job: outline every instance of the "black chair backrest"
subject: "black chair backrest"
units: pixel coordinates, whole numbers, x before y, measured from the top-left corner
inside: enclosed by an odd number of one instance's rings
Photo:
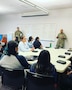
[[[27,71],[27,90],[54,90],[56,88],[54,87],[55,81],[53,76],[51,76],[43,75],[35,73],[34,73]]]
[[[3,67],[0,66],[0,73],[3,75],[8,75],[6,76],[15,78],[23,76],[24,78],[24,70],[8,70]]]
[[[7,86],[20,87],[24,84],[24,70],[15,70],[11,71],[7,70],[4,68],[0,66],[0,71],[2,78],[2,84]]]

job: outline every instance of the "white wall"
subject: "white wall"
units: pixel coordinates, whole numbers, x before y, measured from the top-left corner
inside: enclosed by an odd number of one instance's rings
[[[56,25],[55,29],[56,29],[55,33],[55,37],[56,37],[59,32],[61,28],[63,28],[65,33],[67,36],[66,45],[65,43],[65,48],[72,48],[71,36],[72,34],[72,9],[62,9],[58,10],[49,10],[49,16],[35,17],[31,17],[25,18],[20,16],[22,15],[10,15],[0,16],[0,33],[4,34],[2,33],[8,34],[6,33],[10,34],[8,33],[12,34],[11,33],[13,34],[15,31],[17,26],[19,26],[22,32],[26,35],[27,34],[27,30],[26,30],[25,26],[29,26],[30,27],[32,25],[37,25],[42,24],[40,25],[45,24],[55,24]],[[56,44],[57,39],[55,38],[55,41],[53,46],[57,45]],[[43,32],[42,34],[44,34]],[[36,35],[37,37],[37,34]]]

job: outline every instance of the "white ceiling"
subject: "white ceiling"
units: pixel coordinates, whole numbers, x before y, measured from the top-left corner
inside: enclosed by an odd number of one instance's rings
[[[0,0],[0,14],[3,14],[1,15],[6,14],[15,14],[20,13],[18,14],[24,13],[36,11],[40,11],[38,9],[26,4],[21,2],[18,0]],[[54,9],[60,9],[64,8],[62,9],[67,8],[72,8],[72,0],[27,0],[41,7],[43,7],[47,9],[47,10]]]

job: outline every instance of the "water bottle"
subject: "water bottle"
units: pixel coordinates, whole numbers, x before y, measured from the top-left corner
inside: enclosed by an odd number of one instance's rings
[[[50,49],[52,47],[52,43],[50,43]]]

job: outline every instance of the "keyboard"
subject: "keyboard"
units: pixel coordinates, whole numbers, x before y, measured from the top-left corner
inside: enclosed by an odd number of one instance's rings
[[[60,55],[57,57],[64,58],[66,57],[62,55]]]
[[[66,62],[62,60],[57,60],[57,63],[64,64],[66,64]]]
[[[66,55],[70,55],[72,53],[65,52]]]
[[[34,52],[39,52],[37,51],[31,51]]]

